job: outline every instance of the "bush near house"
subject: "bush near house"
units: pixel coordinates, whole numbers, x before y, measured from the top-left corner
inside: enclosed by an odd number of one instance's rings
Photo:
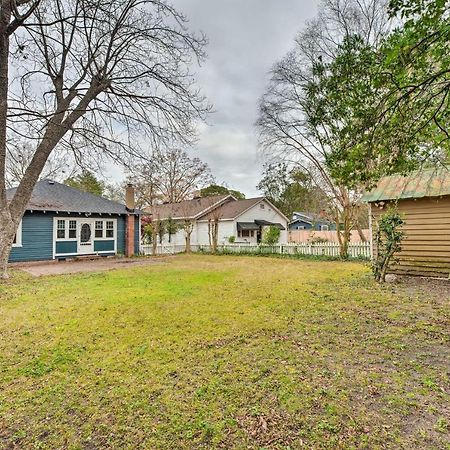
[[[279,242],[280,235],[281,233],[279,228],[274,226],[270,226],[266,228],[265,227],[263,234],[263,244],[270,245],[274,245]]]

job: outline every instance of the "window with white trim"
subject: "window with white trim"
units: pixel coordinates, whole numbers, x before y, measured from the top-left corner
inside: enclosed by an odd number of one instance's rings
[[[329,231],[329,226],[327,225],[321,225],[320,227],[321,231]]]
[[[69,239],[76,239],[77,237],[77,221],[75,220],[69,220],[69,224],[68,228],[69,232]]]
[[[106,221],[106,237],[109,238],[113,238],[114,236],[114,221]]]
[[[19,223],[13,242],[12,246],[15,247],[21,247],[22,245],[22,219]]]
[[[103,221],[96,221],[95,224],[95,237],[98,238],[103,238]]]
[[[65,239],[66,235],[65,231],[66,229],[66,221],[64,220],[58,219],[57,222],[57,239]]]

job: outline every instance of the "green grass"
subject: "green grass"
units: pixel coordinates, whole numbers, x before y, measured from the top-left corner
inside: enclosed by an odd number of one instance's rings
[[[129,449],[363,449],[450,449],[450,393],[449,372],[450,350],[450,300],[432,296],[427,290],[375,285],[366,266],[360,263],[301,261],[266,258],[197,256],[172,257],[161,264],[95,274],[32,278],[17,272],[7,284],[0,287],[0,448]]]

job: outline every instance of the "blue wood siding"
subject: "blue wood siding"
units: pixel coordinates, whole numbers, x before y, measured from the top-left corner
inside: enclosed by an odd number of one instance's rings
[[[56,244],[56,254],[76,254],[78,250],[78,245],[77,241],[57,241]]]
[[[321,221],[317,222],[312,225],[300,219],[290,223],[289,228],[291,230],[309,230],[313,229],[317,231],[321,231],[321,226],[328,225],[330,231],[336,230],[336,228],[335,224],[323,221]]]
[[[289,225],[289,229],[292,230],[308,230],[312,229],[312,225],[309,223],[305,222],[301,220],[295,220],[297,221],[293,222]]]
[[[125,224],[126,218],[122,216],[121,216],[117,218],[117,253],[125,254]]]
[[[50,213],[26,213],[22,220],[22,247],[13,247],[9,259],[11,262],[32,261],[45,260],[52,259],[53,255],[53,219],[54,215]]]
[[[21,262],[28,261],[49,260],[53,258],[53,242],[54,238],[53,227],[54,217],[69,217],[63,214],[58,215],[51,212],[46,213],[36,212],[26,212],[22,220],[22,247],[13,247],[9,259],[10,262]],[[125,253],[125,228],[126,220],[125,216],[119,216],[91,215],[90,219],[97,219],[108,220],[109,217],[117,219],[117,247],[116,252],[121,253]],[[56,254],[61,255],[77,255],[77,241],[56,241]],[[114,240],[94,241],[94,251],[111,251],[110,254],[114,254]],[[135,251],[138,255],[140,234],[139,225],[139,217],[135,216]],[[70,216],[78,220],[81,216],[73,214]]]
[[[96,240],[98,241],[94,241],[94,252],[98,252],[109,251],[114,252],[114,247],[115,241],[113,240]]]

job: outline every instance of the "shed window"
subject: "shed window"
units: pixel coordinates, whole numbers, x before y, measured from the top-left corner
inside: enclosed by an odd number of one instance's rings
[[[57,238],[60,239],[65,239],[65,220],[58,220],[57,223]]]
[[[114,221],[106,221],[106,237],[111,238],[115,237],[114,236]]]
[[[95,224],[95,237],[98,238],[103,238],[103,221],[96,221]]]
[[[329,226],[327,225],[321,225],[320,228],[321,231],[327,231],[329,230]]]
[[[241,232],[241,236],[244,237],[249,237],[250,235],[250,231],[248,230],[242,230]]]
[[[76,239],[77,224],[76,220],[69,220],[69,239]]]

